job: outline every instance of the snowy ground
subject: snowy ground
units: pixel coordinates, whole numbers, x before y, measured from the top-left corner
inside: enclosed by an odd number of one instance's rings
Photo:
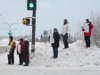
[[[5,52],[6,51],[6,47],[9,40],[7,39],[0,39],[0,54]]]
[[[64,50],[63,48],[63,44],[60,45],[59,52],[59,57],[57,59],[53,59],[51,58],[52,54],[52,49],[49,43],[36,43],[36,51],[33,55],[33,57],[34,58],[30,59],[30,65],[29,67],[19,66],[18,63],[18,57],[15,51],[15,64],[13,65],[7,65],[7,53],[1,54],[0,57],[0,75],[100,75],[100,48],[98,48],[95,46],[93,46],[89,48],[88,49],[84,48],[84,43],[82,41],[78,41],[75,43],[71,44],[69,49]],[[2,46],[6,45],[6,43],[5,45],[3,40],[3,44],[0,44]],[[1,40],[0,43],[2,43]],[[31,54],[30,58],[32,56]],[[6,40],[5,42],[7,42]]]
[[[0,41],[0,47],[5,46],[7,46],[9,41],[9,39],[3,39],[1,40]]]

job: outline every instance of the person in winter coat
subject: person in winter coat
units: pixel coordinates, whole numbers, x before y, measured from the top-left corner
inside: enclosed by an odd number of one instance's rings
[[[19,65],[22,65],[23,63],[23,59],[24,47],[25,47],[24,44],[24,40],[21,38],[19,43],[17,47],[17,53],[19,56]]]
[[[24,42],[24,46],[23,57],[24,60],[23,61],[25,62],[24,66],[29,66],[29,41],[25,40]]]
[[[58,56],[58,50],[60,37],[57,29],[55,27],[54,30],[53,35],[54,43],[51,43],[51,44],[53,48],[53,57],[52,58],[56,59]]]
[[[69,48],[68,41],[68,37],[69,29],[68,25],[69,23],[67,19],[64,19],[64,22],[62,30],[63,38],[64,45],[64,49]]]
[[[90,39],[92,32],[93,27],[94,28],[93,24],[91,23],[89,19],[86,19],[86,23],[82,26],[82,30],[84,33],[84,37],[86,44],[86,48],[90,47],[91,41],[90,43]]]
[[[8,44],[10,51],[9,49],[8,60],[8,64],[14,64],[14,53],[16,46],[16,44],[14,40],[13,41],[13,36],[10,36],[9,40],[9,44]]]

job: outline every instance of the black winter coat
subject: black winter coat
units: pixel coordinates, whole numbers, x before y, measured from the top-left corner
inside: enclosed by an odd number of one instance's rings
[[[24,62],[28,62],[29,64],[29,42],[27,41],[24,42],[24,47],[23,56]]]
[[[54,32],[53,35],[54,43],[52,43],[52,47],[59,47],[59,44],[60,36],[58,32]]]

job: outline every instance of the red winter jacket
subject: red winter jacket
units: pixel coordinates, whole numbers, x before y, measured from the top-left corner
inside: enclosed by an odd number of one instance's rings
[[[84,32],[84,36],[91,36],[92,32],[92,30],[94,27],[92,23],[90,21],[89,26],[89,32]]]
[[[24,50],[24,49],[25,46],[23,42],[18,43],[21,45],[21,52],[25,51]]]

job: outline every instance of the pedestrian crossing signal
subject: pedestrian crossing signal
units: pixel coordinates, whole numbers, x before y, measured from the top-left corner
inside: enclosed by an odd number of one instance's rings
[[[22,23],[25,25],[29,25],[30,23],[30,19],[28,18],[23,18]]]

